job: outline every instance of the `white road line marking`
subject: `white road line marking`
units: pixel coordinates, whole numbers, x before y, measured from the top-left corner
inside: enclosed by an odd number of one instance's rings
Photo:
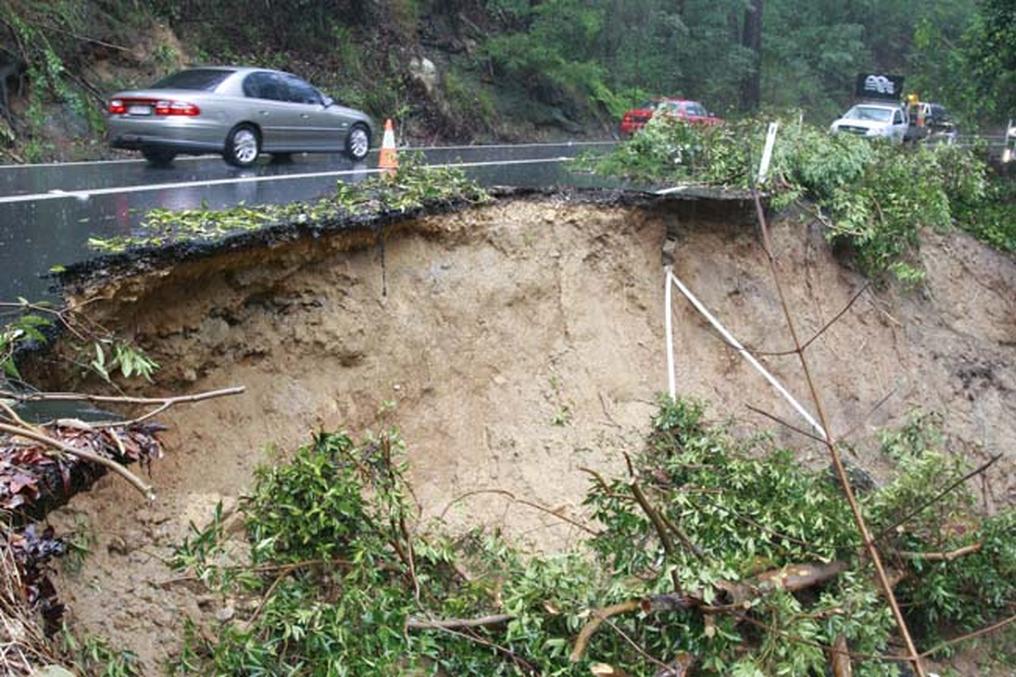
[[[4,204],[74,198],[83,201],[95,196],[173,189],[235,184],[333,177],[356,174],[376,174],[386,170],[372,168],[357,170],[344,170],[263,176],[239,177],[224,179],[114,187],[76,191],[53,191],[28,195],[19,195],[0,197],[0,204]],[[462,168],[550,163],[559,163],[573,158],[565,156],[555,158],[497,161],[461,162],[424,165],[424,169],[439,168]]]
[[[544,142],[520,144],[485,144],[442,146],[425,146],[421,147],[401,146],[397,150],[410,152],[414,151],[441,150],[476,150],[510,148],[563,147],[604,145],[616,144],[618,141],[579,141],[557,142]],[[125,158],[112,160],[78,161],[0,165],[0,171],[18,169],[49,167],[143,163],[148,161],[141,158]],[[176,158],[175,162],[216,159],[221,156],[211,154],[195,156],[187,156]],[[369,152],[376,154],[379,149],[373,149]]]

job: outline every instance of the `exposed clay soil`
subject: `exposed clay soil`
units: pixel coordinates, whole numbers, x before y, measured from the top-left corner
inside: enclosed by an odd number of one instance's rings
[[[82,571],[56,581],[78,630],[98,634],[141,654],[148,675],[176,649],[183,617],[212,624],[224,601],[195,595],[186,583],[159,584],[174,576],[163,564],[192,521],[203,525],[220,499],[229,509],[250,482],[253,467],[304,442],[312,429],[341,427],[357,433],[376,426],[385,401],[395,403],[388,416],[407,440],[414,488],[427,514],[441,514],[458,495],[482,489],[502,489],[580,519],[586,466],[610,475],[623,471],[623,451],[637,449],[648,425],[655,394],[666,388],[661,255],[668,232],[676,238],[675,271],[745,344],[764,351],[785,350],[789,342],[761,250],[746,214],[678,201],[642,206],[515,198],[461,212],[413,220],[389,228],[383,251],[371,232],[336,234],[194,260],[108,285],[109,301],[92,306],[111,325],[134,333],[163,366],[159,391],[190,392],[243,383],[247,395],[174,410],[164,418],[168,456],[151,469],[159,500],[149,507],[121,481],[109,477],[51,518],[61,531],[83,523],[96,540]],[[977,463],[990,452],[1006,453],[983,488],[987,508],[1013,501],[1016,424],[1016,263],[962,235],[925,235],[923,253],[929,281],[922,291],[870,290],[809,351],[834,431],[841,433],[859,422],[856,462],[880,477],[889,467],[868,437],[873,426],[900,420],[913,405],[944,412],[952,449]],[[746,409],[748,402],[797,423],[790,408],[674,294],[678,391],[709,399],[716,418],[731,416],[739,427],[773,426]],[[865,280],[836,260],[817,229],[789,218],[774,225],[789,300],[805,337],[840,310]],[[466,497],[445,513],[452,525],[496,524],[542,548],[566,548],[581,536],[574,527],[491,492]],[[806,391],[794,358],[765,360],[802,400]],[[781,428],[776,438],[800,446],[804,463],[824,464],[819,448]],[[892,390],[896,393],[868,420],[870,408]]]

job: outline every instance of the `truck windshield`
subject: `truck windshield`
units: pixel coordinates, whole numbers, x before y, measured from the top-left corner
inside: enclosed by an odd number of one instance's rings
[[[870,106],[854,106],[843,116],[846,119],[883,122],[887,122],[891,121],[893,114],[893,109]]]

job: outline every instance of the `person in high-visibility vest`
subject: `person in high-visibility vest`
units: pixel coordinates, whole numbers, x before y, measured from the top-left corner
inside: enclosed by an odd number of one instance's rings
[[[924,108],[919,99],[918,95],[916,93],[912,93],[907,96],[907,101],[911,119],[915,120],[916,126],[921,127],[925,126]]]

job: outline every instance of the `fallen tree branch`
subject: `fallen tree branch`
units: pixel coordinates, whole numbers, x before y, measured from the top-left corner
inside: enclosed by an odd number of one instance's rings
[[[102,421],[88,423],[93,427],[120,427],[143,422],[179,404],[200,402],[209,399],[240,394],[246,391],[244,386],[234,386],[221,389],[203,392],[190,395],[166,397],[146,397],[110,396],[61,392],[19,393],[11,391],[0,391],[0,397],[23,403],[34,402],[86,402],[94,404],[114,404],[155,406],[156,408],[137,418],[123,421]]]
[[[963,556],[976,553],[980,551],[982,547],[982,543],[978,542],[949,552],[926,552],[900,551],[896,553],[900,557],[908,559],[918,559],[932,561],[952,561]]]
[[[846,638],[843,634],[839,634],[830,649],[831,656],[830,665],[832,673],[832,677],[852,677],[853,674],[852,665],[848,651],[848,647]]]
[[[918,653],[905,618],[896,599],[874,539],[871,534],[857,500],[836,444],[831,436],[829,422],[817,385],[800,339],[782,284],[761,199],[757,188],[753,186],[751,191],[761,234],[763,247],[784,318],[822,429],[826,433],[825,445],[834,467],[845,498],[850,508],[856,527],[876,573],[877,580],[890,609],[907,652],[907,659],[918,677],[928,677]]]
[[[629,600],[599,609],[591,610],[592,619],[584,625],[576,639],[570,659],[573,663],[581,660],[592,636],[603,622],[613,616],[640,610],[642,606],[643,600]]]
[[[737,613],[750,606],[752,600],[776,589],[794,592],[827,582],[849,568],[848,563],[836,560],[827,564],[794,564],[762,573],[754,577],[738,582],[720,582],[715,587],[730,598],[731,604],[720,606],[705,605],[702,594],[666,593],[638,599],[633,599],[590,611],[591,618],[581,630],[576,638],[570,658],[573,663],[581,660],[592,636],[603,622],[614,616],[639,611],[647,614],[657,612],[696,609],[708,614],[727,613]]]
[[[456,629],[482,627],[486,627],[504,624],[514,619],[514,616],[506,614],[496,614],[482,617],[467,619],[458,618],[442,619],[428,619],[411,617],[407,619],[405,627],[410,630],[439,629]]]
[[[0,423],[0,432],[5,432],[13,436],[21,437],[34,440],[54,449],[104,467],[110,470],[124,478],[150,501],[156,499],[152,488],[122,465],[110,459],[86,450],[79,449],[42,433],[12,425]]]

